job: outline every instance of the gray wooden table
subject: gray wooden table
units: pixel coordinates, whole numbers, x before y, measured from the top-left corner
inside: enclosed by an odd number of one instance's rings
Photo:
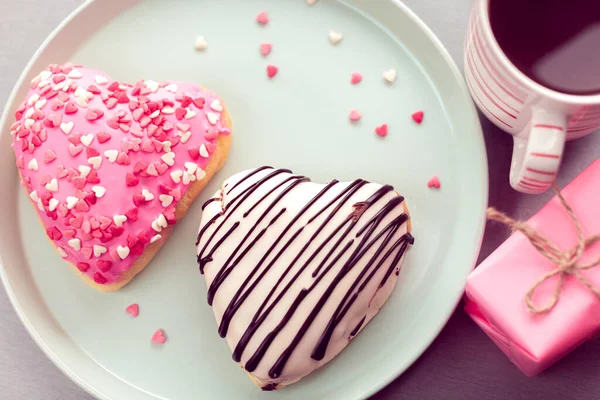
[[[583,345],[538,378],[525,378],[466,315],[460,306],[435,342],[417,362],[402,376],[374,397],[378,399],[459,399],[463,400],[496,399],[563,399],[600,400],[600,341],[596,340]],[[31,400],[66,400],[91,398],[61,373],[36,346],[19,321],[2,288],[0,288],[0,399]],[[13,85],[30,57],[42,41],[58,23],[80,4],[82,0],[0,0],[0,106],[3,107]],[[509,187],[507,178],[513,141],[487,121],[482,119],[490,166],[490,204],[521,218],[527,218],[549,199],[549,195],[529,196],[518,194]],[[459,66],[462,67],[462,46],[471,2],[467,0],[404,0],[408,5],[430,26],[447,48]],[[566,184],[594,159],[598,157],[600,146],[600,136],[596,134],[568,144],[559,181],[560,186]],[[480,260],[484,258],[506,238],[507,232],[498,226],[488,226]]]

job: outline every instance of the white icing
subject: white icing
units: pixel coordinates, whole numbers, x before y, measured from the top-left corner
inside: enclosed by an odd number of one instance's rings
[[[204,232],[198,245],[198,254],[227,215],[231,214],[204,252],[205,257],[217,242],[239,221],[239,225],[211,255],[213,260],[204,265],[204,274],[208,288],[240,242],[243,250],[266,227],[266,232],[235,267],[216,292],[213,302],[213,310],[218,324],[236,292],[289,223],[326,185],[308,182],[298,184],[273,207],[262,221],[258,220],[275,198],[296,180],[291,180],[274,190],[247,216],[242,216],[264,196],[294,174],[280,173],[260,186],[233,212],[234,205],[227,209],[230,202],[255,183],[273,172],[273,169],[265,169],[253,175],[232,189],[242,179],[254,170],[244,171],[229,178],[214,196],[216,200],[207,204],[203,212],[200,229],[217,215],[225,211]],[[364,317],[361,330],[377,312],[392,292],[398,278],[394,270],[380,290],[379,285],[392,263],[393,255],[387,259],[362,291],[334,331],[324,357],[317,361],[310,357],[317,342],[342,299],[382,242],[380,238],[339,283],[286,363],[281,375],[275,379],[269,378],[269,371],[290,343],[331,282],[364,236],[356,238],[357,231],[390,201],[398,196],[394,191],[389,191],[365,211],[333,255],[338,254],[349,240],[354,239],[353,244],[303,301],[287,324],[275,338],[257,367],[251,374],[263,385],[270,383],[292,384],[334,358],[350,342],[350,334]],[[383,186],[375,183],[366,183],[350,197],[306,250],[302,252],[303,247],[327,218],[339,200],[313,221],[307,222],[352,183],[336,183],[318,199],[292,226],[261,266],[251,282],[260,274],[283,246],[300,228],[304,228],[242,304],[231,320],[226,337],[229,347],[233,351],[265,298],[295,257],[302,254],[275,293],[279,293],[310,256],[328,236],[355,211],[353,205],[366,200]],[[346,224],[312,261],[273,309],[249,342],[242,355],[241,364],[245,365],[269,332],[279,324],[302,288],[308,288],[315,280],[312,273],[349,224]],[[371,239],[404,211],[403,205],[398,205],[387,214],[374,232]],[[393,235],[389,243],[378,254],[382,255],[408,231],[405,222]],[[267,226],[284,207],[286,209],[272,225]],[[378,258],[369,267],[366,277],[378,262]],[[244,238],[253,227],[256,227],[245,243]],[[402,259],[394,268],[399,270]]]

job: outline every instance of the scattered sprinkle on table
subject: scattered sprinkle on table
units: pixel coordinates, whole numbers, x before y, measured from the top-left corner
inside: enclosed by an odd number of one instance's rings
[[[265,57],[269,55],[272,50],[272,44],[267,42],[263,42],[265,43],[261,43],[260,48],[260,53]]]
[[[431,177],[427,183],[427,185],[430,189],[431,188],[439,189],[441,186],[439,179],[437,176],[433,176],[432,179]]]
[[[306,3],[310,6],[314,5],[315,4],[317,0],[306,0]]]
[[[422,111],[415,111],[411,116],[411,117],[417,124],[421,124],[423,120],[424,116],[424,112]]]
[[[270,79],[274,77],[278,72],[278,67],[277,67],[273,65],[268,65],[267,68],[267,75]]]
[[[391,70],[384,71],[383,74],[382,74],[385,81],[391,84],[391,83],[395,82],[397,75],[396,70],[394,69],[389,69]]]
[[[353,72],[351,78],[351,83],[355,85],[361,82],[363,78],[361,74],[362,73],[357,72]]]
[[[269,19],[268,14],[264,11],[262,11],[257,15],[256,20],[257,22],[262,25],[266,25],[269,21]]]
[[[155,343],[159,344],[163,344],[165,343],[167,338],[166,337],[162,329],[158,329],[153,335],[152,338],[152,342]]]
[[[139,313],[139,305],[135,303],[128,306],[125,311],[133,317],[135,318],[138,317]]]
[[[204,37],[202,36],[198,36],[195,41],[195,46],[196,50],[202,51],[206,49],[208,44]]]
[[[330,42],[334,45],[337,45],[344,37],[345,36],[341,33],[331,30],[330,30],[329,34],[329,38]]]
[[[355,122],[359,121],[362,117],[362,116],[356,109],[352,109],[349,115],[349,120],[353,122]]]
[[[384,137],[387,135],[388,129],[388,125],[384,123],[384,124],[381,125],[377,127],[376,126],[375,133],[378,135],[382,137]]]

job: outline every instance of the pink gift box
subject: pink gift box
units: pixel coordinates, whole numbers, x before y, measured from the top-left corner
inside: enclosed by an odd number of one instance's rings
[[[529,311],[525,302],[525,293],[543,276],[557,267],[539,253],[522,233],[515,232],[472,272],[467,280],[465,310],[484,331],[526,376],[535,376],[581,344],[600,333],[600,300],[574,276],[565,276],[559,300],[553,309],[545,313],[535,314]],[[563,196],[571,207],[580,222],[586,238],[600,232],[600,160],[593,163],[562,191]],[[529,225],[547,238],[552,244],[565,251],[572,249],[578,243],[576,227],[556,196],[528,221]],[[556,274],[536,289],[533,299],[536,306],[540,307],[548,303],[552,297],[559,278]],[[584,264],[600,256],[600,241],[587,248],[578,264]],[[600,266],[579,272],[595,287],[600,287]]]

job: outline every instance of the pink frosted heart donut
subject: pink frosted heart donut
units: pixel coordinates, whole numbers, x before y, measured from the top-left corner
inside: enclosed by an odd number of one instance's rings
[[[15,114],[16,121],[11,127],[16,163],[25,188],[51,241],[60,255],[77,270],[87,283],[102,291],[114,291],[125,285],[146,266],[165,241],[176,221],[183,217],[190,204],[226,160],[231,139],[231,122],[225,107],[215,94],[192,83],[140,80],[134,85],[115,81],[102,72],[70,64],[51,65],[31,81],[30,90]]]
[[[312,183],[308,178],[285,169],[261,167],[239,173],[226,180],[219,191],[205,203],[197,241],[197,259],[208,289],[208,302],[213,308],[220,336],[225,338],[233,353],[233,359],[241,364],[255,383],[264,390],[274,390],[298,381],[335,357],[367,324],[385,303],[395,287],[405,252],[413,242],[408,211],[404,199],[389,185],[382,185],[359,179],[349,182],[332,181],[327,184]]]

